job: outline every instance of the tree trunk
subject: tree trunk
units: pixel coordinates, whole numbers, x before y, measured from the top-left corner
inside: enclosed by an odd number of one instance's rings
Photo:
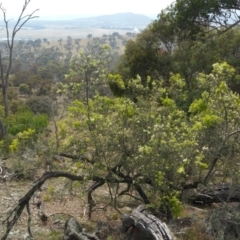
[[[3,100],[4,106],[5,118],[7,118],[9,114],[9,107],[7,93],[7,86],[3,86]]]
[[[0,141],[3,140],[4,137],[6,132],[5,133],[5,128],[2,120],[0,118]]]

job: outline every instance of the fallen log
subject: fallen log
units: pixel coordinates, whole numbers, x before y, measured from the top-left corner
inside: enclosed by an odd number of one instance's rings
[[[173,236],[171,232],[165,223],[161,221],[147,211],[145,205],[140,205],[137,209],[133,210],[132,215],[128,216],[124,214],[122,216],[122,226],[118,233],[127,240],[174,240]],[[101,237],[105,236],[104,232],[108,224],[98,224],[97,228],[94,233],[88,233],[84,231],[78,221],[74,218],[70,218],[70,219],[66,221],[65,226],[63,240],[95,240],[106,239]],[[116,228],[115,231],[119,231]]]
[[[240,202],[240,185],[235,185],[235,186],[227,184],[218,184],[208,188],[198,189],[196,189],[193,195],[192,195],[188,198],[188,202],[191,204],[198,205],[202,205],[215,203],[224,202]]]
[[[123,230],[125,233],[127,239],[136,240],[172,240],[174,239],[172,234],[166,224],[151,214],[146,211],[146,207],[142,205],[140,205],[137,209],[133,210],[132,214],[130,216],[124,215],[122,217],[122,224]]]

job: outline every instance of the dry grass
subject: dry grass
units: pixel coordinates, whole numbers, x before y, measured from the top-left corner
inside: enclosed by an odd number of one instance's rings
[[[194,207],[189,205],[185,205],[182,212],[180,217],[178,219],[174,220],[169,223],[169,226],[174,233],[178,240],[211,240],[213,239],[204,231],[203,225],[206,220],[207,214],[207,210]]]
[[[69,35],[70,36],[74,39],[78,39],[79,38],[83,39],[87,39],[87,35],[92,33],[93,37],[102,37],[104,33],[108,35],[114,33],[112,32],[117,32],[121,35],[125,35],[127,31],[125,30],[107,29],[89,28],[69,29],[65,28],[65,26],[61,27],[57,26],[53,26],[49,25],[45,29],[33,30],[22,30],[17,33],[16,38],[27,39],[31,39],[35,40],[41,38],[39,39],[47,38],[49,42],[58,40],[61,38],[65,41]],[[0,38],[4,38],[7,36],[6,35],[5,31],[0,31]]]
[[[96,191],[96,192],[93,196],[97,203],[93,211],[91,222],[88,218],[88,206],[86,202],[86,187],[81,186],[81,184],[70,185],[66,179],[59,178],[47,181],[44,185],[41,191],[36,194],[36,198],[43,203],[42,210],[48,217],[47,223],[42,222],[38,216],[39,209],[34,205],[32,200],[30,205],[31,209],[32,219],[31,226],[34,237],[35,240],[50,239],[62,239],[65,221],[71,216],[77,219],[82,226],[88,231],[90,232],[95,229],[97,222],[101,221],[109,223],[109,229],[106,231],[113,232],[114,226],[121,224],[120,223],[120,215],[109,202],[110,202],[110,197],[108,193],[108,188],[104,187]],[[32,181],[11,181],[0,185],[0,201],[1,199],[0,209],[1,215],[0,220],[2,221],[10,210],[17,204],[18,199],[25,195],[32,185]],[[27,234],[27,222],[28,216],[26,211],[24,210],[23,214],[7,239],[12,240],[24,239]],[[122,197],[121,200],[122,206],[133,205],[133,200],[129,199],[129,197]],[[128,214],[130,213],[131,209],[126,207],[120,207],[121,212]],[[3,236],[6,229],[4,227],[0,227],[0,236]],[[119,239],[115,235],[114,240]],[[139,205],[135,202],[135,206]]]
[[[87,187],[77,182],[72,185],[65,179],[61,178],[47,181],[44,185],[41,192],[37,193],[37,198],[43,202],[43,211],[48,216],[48,220],[45,224],[39,219],[37,207],[31,203],[32,223],[31,223],[34,239],[38,240],[47,239],[51,239],[55,240],[62,239],[65,221],[72,216],[77,219],[86,231],[91,232],[95,230],[96,226],[99,221],[108,223],[107,236],[111,236],[116,240],[120,239],[119,234],[116,234],[117,230],[115,228],[121,224],[120,219],[120,214],[114,209],[113,204],[110,204],[110,196],[107,186],[101,187],[92,195],[97,204],[94,208],[91,221],[88,220],[88,206],[86,202],[86,193]],[[201,209],[187,205],[185,205],[180,218],[176,220],[172,223],[168,223],[171,229],[180,240],[213,240],[210,236],[205,233],[202,226],[206,218],[207,210]],[[16,204],[18,199],[24,195],[29,190],[32,185],[31,181],[13,181],[0,185],[0,200],[1,198],[0,211],[3,213],[0,220],[3,220],[9,210]],[[7,239],[24,239],[22,236],[27,233],[27,213],[24,212],[17,224],[13,229],[13,234]],[[123,213],[130,214],[133,208],[141,204],[128,196],[122,196],[119,200],[117,207]],[[0,235],[1,237],[5,229],[0,229]],[[115,231],[116,236],[113,235]]]

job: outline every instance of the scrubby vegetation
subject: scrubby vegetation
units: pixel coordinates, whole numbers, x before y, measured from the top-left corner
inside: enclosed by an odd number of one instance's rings
[[[82,47],[81,42],[68,37],[66,45],[59,41],[59,46],[46,48],[41,46],[41,40],[25,42],[19,41],[14,48],[11,71],[9,77],[9,87],[7,91],[9,114],[3,111],[6,104],[3,91],[0,112],[1,119],[0,164],[1,181],[6,181],[18,179],[32,181],[32,186],[1,221],[6,228],[5,240],[26,206],[28,214],[28,234],[32,236],[29,205],[31,200],[43,191],[39,201],[32,203],[40,207],[45,202],[50,204],[57,199],[71,196],[84,203],[83,212],[89,219],[102,220],[95,214],[98,207],[105,210],[110,208],[116,210],[105,218],[110,221],[120,218],[121,209],[127,207],[126,196],[131,198],[133,206],[143,203],[163,220],[167,222],[178,235],[173,219],[183,217],[192,223],[180,237],[186,239],[233,239],[226,227],[222,233],[216,237],[216,217],[219,209],[212,212],[194,208],[191,213],[186,204],[202,204],[209,203],[210,193],[204,194],[204,189],[212,190],[211,194],[217,194],[216,185],[221,189],[229,189],[223,198],[220,194],[215,202],[221,203],[224,221],[230,216],[233,223],[239,221],[239,214],[233,214],[233,209],[229,207],[228,202],[238,202],[239,172],[240,97],[239,46],[240,31],[238,26],[223,25],[218,27],[210,24],[224,13],[207,11],[209,6],[199,5],[197,9],[206,12],[201,18],[195,13],[197,28],[182,18],[182,4],[186,1],[182,0],[161,12],[158,18],[136,37],[127,41],[124,53],[120,56],[118,43],[125,38],[117,34],[96,39],[89,37],[87,45]],[[233,10],[238,9],[238,3],[225,3],[227,1],[213,1],[219,7],[224,6],[229,12],[229,4]],[[42,210],[37,213],[44,225],[49,219],[48,213]],[[48,236],[52,239],[60,239],[59,231],[53,230]],[[50,184],[44,189],[50,179],[56,179],[59,183]],[[4,71],[5,58],[1,57],[1,71]],[[195,211],[199,211],[199,220],[190,214]],[[203,190],[202,198],[197,198],[195,193]],[[207,16],[212,16],[207,25],[203,18]],[[239,236],[239,226],[235,226],[235,236]],[[8,52],[3,48],[2,55],[7,56]],[[109,232],[105,239],[109,239],[113,233]]]

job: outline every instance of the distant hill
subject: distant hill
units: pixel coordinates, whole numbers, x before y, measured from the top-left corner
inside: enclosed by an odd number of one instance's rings
[[[82,18],[70,20],[62,20],[58,21],[44,20],[39,19],[27,22],[23,29],[27,30],[28,29],[33,29],[37,30],[46,28],[50,26],[54,26],[64,28],[70,29],[89,28],[111,29],[118,30],[137,31],[143,29],[153,21],[152,19],[144,15],[140,14],[136,14],[128,12],[129,13],[120,13],[109,15],[105,15],[94,17]],[[13,27],[15,21],[10,21],[8,26]],[[0,27],[5,27],[4,21],[0,21]]]
[[[99,21],[105,22],[106,20],[108,22],[113,20],[116,21],[121,21],[135,22],[137,21],[149,23],[153,20],[152,19],[146,16],[141,14],[137,14],[129,12],[125,13],[119,13],[108,15],[103,15],[95,17],[85,18],[75,19],[74,21],[90,20]]]
[[[96,27],[103,28],[136,28],[134,27],[143,28],[145,27],[152,22],[152,19],[144,15],[140,14],[136,14],[128,12],[129,13],[118,13],[110,15],[104,15],[96,17],[87,18],[83,18],[72,20],[71,22],[80,26]]]

